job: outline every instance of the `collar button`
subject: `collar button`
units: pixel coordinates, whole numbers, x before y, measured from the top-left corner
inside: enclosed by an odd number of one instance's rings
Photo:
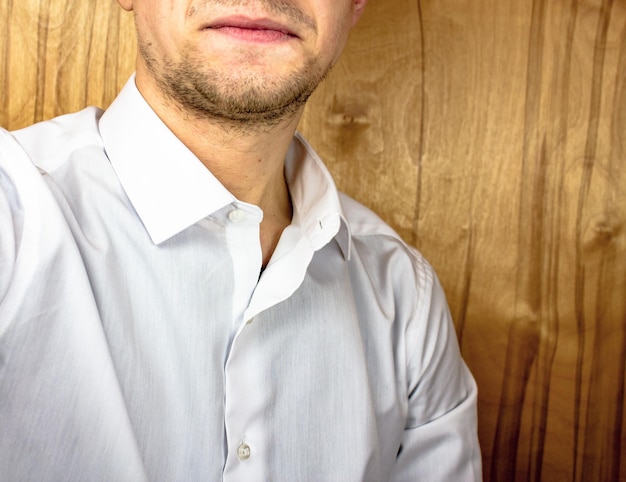
[[[244,211],[239,209],[231,210],[228,214],[228,218],[231,222],[235,223],[239,223],[243,221],[245,219],[246,215]]]

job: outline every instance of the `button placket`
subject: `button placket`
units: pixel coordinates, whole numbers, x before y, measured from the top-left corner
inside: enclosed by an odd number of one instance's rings
[[[255,267],[260,266],[262,256],[259,239],[259,227],[262,217],[262,212],[258,207],[246,205],[242,203],[234,203],[227,207],[222,215],[225,222],[227,247],[231,255],[234,276],[233,285],[233,336],[235,336],[248,319],[243,319],[243,314],[247,308],[258,281],[258,271]]]
[[[225,420],[226,438],[228,445],[228,455],[224,473],[233,474],[233,479],[223,480],[269,480],[263,476],[266,470],[267,456],[267,420],[261,415],[267,412],[268,398],[264,396],[267,389],[265,376],[265,361],[252,353],[256,344],[251,336],[244,331],[237,338],[225,367]]]

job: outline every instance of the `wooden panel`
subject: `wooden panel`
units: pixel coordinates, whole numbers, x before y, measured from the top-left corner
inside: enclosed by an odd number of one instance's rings
[[[626,481],[626,426],[624,422],[626,353],[626,8],[625,0],[372,0],[350,42],[345,55],[308,107],[301,128],[327,162],[341,188],[381,214],[410,243],[418,247],[434,265],[446,288],[465,357],[479,383],[479,432],[484,456],[485,481]],[[133,69],[135,44],[131,15],[122,13],[113,0],[0,0],[0,125],[15,128],[90,104],[107,106]]]
[[[134,69],[136,46],[132,16],[123,12],[113,0],[0,0],[0,83],[3,87],[0,91],[0,125],[6,128],[15,129],[61,114],[78,110],[87,105],[106,106],[113,100]]]

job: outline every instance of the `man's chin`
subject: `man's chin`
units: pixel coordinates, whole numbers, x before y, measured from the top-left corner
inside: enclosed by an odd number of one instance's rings
[[[321,80],[319,75],[306,75],[297,74],[285,79],[256,75],[230,75],[224,76],[214,72],[200,75],[196,69],[169,70],[160,81],[161,90],[185,111],[193,112],[197,117],[215,119],[234,125],[245,125],[260,124],[273,125],[298,114]]]

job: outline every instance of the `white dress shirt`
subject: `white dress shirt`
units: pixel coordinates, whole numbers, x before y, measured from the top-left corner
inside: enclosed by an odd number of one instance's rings
[[[0,133],[0,479],[10,481],[418,481],[474,481],[482,477],[476,430],[476,386],[461,357],[443,292],[428,263],[370,211],[337,191],[329,174],[309,145],[297,134],[290,147],[285,167],[294,215],[262,276],[259,225],[264,213],[257,207],[237,200],[164,125],[141,96],[132,79],[106,112],[90,108],[18,131]]]

